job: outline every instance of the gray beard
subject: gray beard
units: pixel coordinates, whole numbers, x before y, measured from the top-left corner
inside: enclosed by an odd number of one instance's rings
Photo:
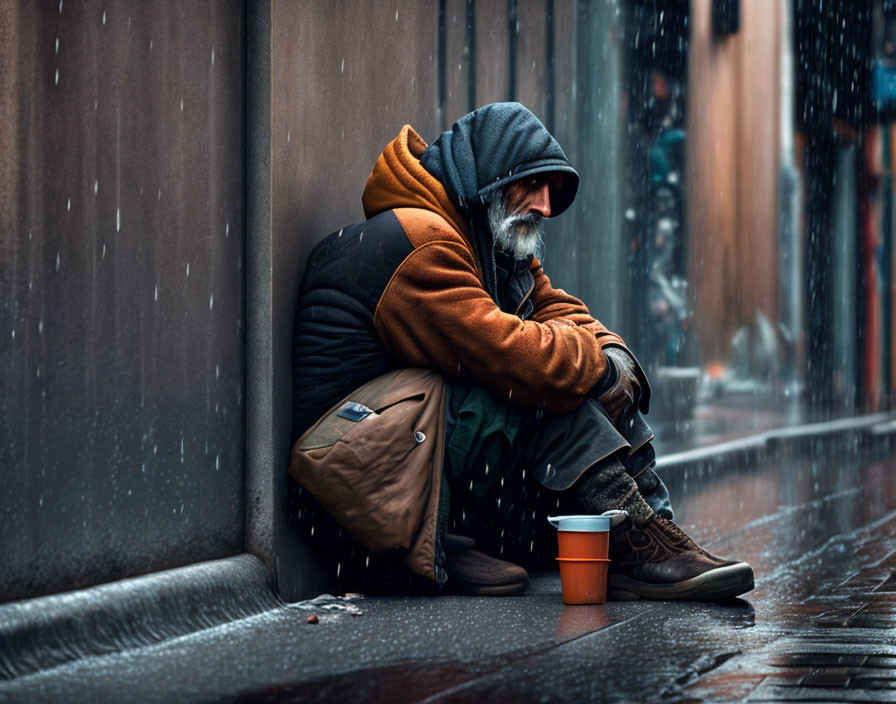
[[[543,218],[539,213],[519,214],[509,214],[504,203],[503,192],[488,205],[488,219],[496,248],[510,254],[517,260],[523,260],[533,255],[542,256],[544,247],[543,240]]]

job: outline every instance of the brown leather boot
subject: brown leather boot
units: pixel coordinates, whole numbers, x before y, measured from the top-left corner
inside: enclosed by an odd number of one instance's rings
[[[483,596],[504,596],[518,594],[527,588],[529,581],[528,573],[521,567],[512,563],[491,557],[473,548],[474,540],[462,536],[447,534],[443,542],[446,553],[445,569],[448,575],[447,589],[461,594]]]
[[[754,588],[754,575],[751,566],[745,562],[722,559],[701,548],[672,521],[655,516],[638,528],[629,518],[611,531],[608,597],[613,599],[714,600],[734,597]]]

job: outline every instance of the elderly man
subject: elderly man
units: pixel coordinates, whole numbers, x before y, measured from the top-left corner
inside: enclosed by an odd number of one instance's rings
[[[652,433],[640,414],[648,411],[649,387],[640,366],[622,340],[596,320],[580,300],[552,286],[539,261],[543,219],[561,214],[573,202],[579,179],[557,142],[531,112],[517,103],[495,103],[464,116],[429,147],[409,125],[385,148],[374,166],[363,195],[366,222],[348,226],[324,239],[309,256],[296,313],[294,346],[295,442],[290,472],[367,552],[403,561],[411,571],[456,591],[472,594],[514,594],[528,586],[526,567],[544,565],[553,554],[553,533],[545,519],[549,512],[598,513],[619,508],[628,515],[612,530],[609,594],[618,598],[717,599],[738,595],[754,587],[749,564],[718,558],[698,546],[674,524],[667,491],[653,469]]]

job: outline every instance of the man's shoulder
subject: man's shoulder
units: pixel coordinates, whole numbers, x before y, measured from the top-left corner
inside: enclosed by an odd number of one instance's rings
[[[443,216],[436,212],[420,208],[397,208],[391,211],[401,225],[415,249],[433,242],[446,242],[468,247],[461,233]]]
[[[312,250],[311,257],[329,259],[338,255],[353,257],[359,256],[359,251],[374,247],[381,250],[385,244],[392,242],[402,249],[407,248],[408,243],[401,225],[395,216],[394,211],[389,210],[374,216],[367,220],[346,225],[324,237]]]
[[[304,271],[306,281],[320,281],[325,279],[334,285],[357,280],[362,272],[372,268],[378,270],[390,267],[395,268],[415,249],[392,211],[386,211],[365,221],[347,225],[331,233],[314,246],[309,254]]]
[[[398,208],[381,212],[363,222],[347,225],[326,237],[315,246],[309,255],[306,267],[306,277],[324,269],[333,272],[335,266],[354,268],[372,266],[377,261],[377,269],[389,264],[394,269],[415,251],[425,246],[438,243],[449,246],[471,250],[459,232],[444,218],[434,212],[417,208]]]

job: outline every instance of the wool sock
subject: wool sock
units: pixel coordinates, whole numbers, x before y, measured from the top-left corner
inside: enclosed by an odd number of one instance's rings
[[[591,467],[580,477],[573,488],[576,500],[589,512],[600,513],[610,509],[625,509],[634,523],[639,526],[646,524],[654,517],[654,512],[638,491],[637,482],[627,473],[624,464],[613,458]]]

